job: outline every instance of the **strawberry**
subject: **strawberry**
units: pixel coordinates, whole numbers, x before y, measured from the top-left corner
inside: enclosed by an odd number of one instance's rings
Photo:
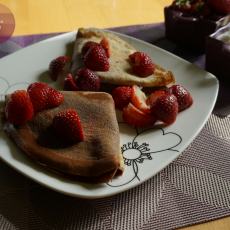
[[[30,84],[27,90],[28,93],[30,97],[31,101],[33,105],[34,111],[40,111],[44,109],[46,109],[47,105],[48,98],[48,94],[50,89],[50,86],[44,83],[36,82],[31,84]]]
[[[226,15],[230,13],[230,0],[207,0],[207,4],[218,14]]]
[[[211,17],[212,10],[211,9],[205,2],[203,5],[203,9],[201,14],[201,18],[206,18],[207,19]]]
[[[78,116],[75,110],[73,109],[68,109],[68,110],[60,112],[54,116],[52,123],[53,130],[60,139],[65,141],[68,142],[79,142],[84,140],[84,137],[82,127]]]
[[[174,85],[164,91],[167,93],[170,93],[176,96],[178,103],[178,112],[180,112],[192,106],[193,102],[193,100],[189,92],[183,87],[179,85]]]
[[[109,39],[106,37],[105,37],[101,40],[100,44],[103,48],[105,51],[108,58],[110,58],[110,46]]]
[[[166,93],[161,96],[160,96],[151,104],[150,108],[152,115],[153,115],[157,118],[165,123],[170,124],[174,123],[176,119],[178,112],[178,104],[177,99],[175,95],[168,93]]]
[[[79,90],[75,83],[74,82],[72,77],[69,73],[64,79],[62,83],[61,84],[64,91],[75,91]]]
[[[133,85],[131,91],[131,103],[138,109],[145,113],[151,113],[150,110],[150,105],[149,107],[146,103],[146,97],[145,93],[141,91],[141,90],[137,85]]]
[[[64,99],[63,94],[44,83],[39,82],[35,82],[35,83],[30,84],[27,90],[28,93],[31,101],[33,105],[34,111],[41,111],[41,110],[55,107],[61,104]]]
[[[100,46],[100,44],[96,42],[90,41],[86,42],[82,47],[81,52],[83,59],[84,57],[84,56],[88,51],[89,49],[95,46]]]
[[[115,88],[112,93],[112,97],[113,97],[115,103],[115,107],[120,110],[124,110],[122,109],[127,106],[130,103],[131,89],[129,86],[125,87],[126,86],[122,86]]]
[[[149,96],[148,97],[146,100],[146,103],[149,107],[153,102],[154,101],[158,98],[158,97],[163,95],[165,92],[161,90],[159,90],[153,93]]]
[[[5,113],[8,120],[12,123],[16,125],[20,125],[22,124],[33,117],[34,113],[33,106],[29,97],[28,93],[24,90],[18,90],[11,94],[10,100],[7,104],[5,108]]]
[[[109,62],[104,49],[100,46],[95,46],[91,48],[90,48],[86,54],[85,53],[84,59],[84,63],[86,67],[87,68],[94,71],[108,71],[110,67]]]
[[[56,107],[58,106],[63,102],[64,98],[63,94],[55,89],[51,87],[50,88],[48,95],[47,108],[47,109]]]
[[[128,124],[136,128],[143,128],[148,127],[154,125],[157,119],[155,118],[157,117],[150,115],[152,114],[147,114],[143,112],[138,109],[133,105],[130,102],[123,110],[123,120]]]
[[[185,13],[189,12],[189,11],[191,7],[190,1],[188,0],[177,0],[173,1],[173,2],[171,6],[173,10],[179,11]]]
[[[69,57],[65,56],[61,56],[51,61],[49,67],[49,74],[53,81],[56,81],[58,78],[58,76],[61,71],[64,67],[68,61],[69,59]]]
[[[147,54],[139,52],[136,52],[130,55],[129,56],[129,57],[133,63],[134,63],[132,67],[135,74],[140,77],[146,77],[153,74],[155,69],[155,68],[150,58]]]
[[[96,92],[99,91],[100,87],[100,79],[94,72],[89,69],[83,68],[78,71],[74,79],[74,81],[78,89],[82,91],[92,91]]]

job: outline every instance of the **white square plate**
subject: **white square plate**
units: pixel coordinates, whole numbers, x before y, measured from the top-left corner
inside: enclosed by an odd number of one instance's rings
[[[150,44],[134,38],[113,32],[139,51],[147,53],[151,57],[152,61],[162,66],[164,69],[172,71],[175,75],[176,83],[185,87],[191,94],[195,102],[192,107],[178,114],[177,120],[174,124],[166,126],[159,124],[147,129],[136,129],[129,126],[123,122],[121,111],[117,111],[117,117],[119,124],[121,145],[125,163],[125,171],[122,177],[116,178],[111,183],[94,185],[76,182],[61,177],[37,164],[28,158],[5,133],[1,127],[0,138],[0,158],[17,171],[37,182],[49,188],[67,195],[85,198],[99,198],[114,195],[132,188],[144,182],[156,174],[169,164],[185,150],[201,130],[211,113],[215,104],[218,92],[219,84],[215,76],[172,54]],[[60,78],[56,83],[50,79],[47,71],[50,61],[59,56],[67,55],[71,58],[72,54],[73,44],[77,31],[74,31],[34,44],[5,57],[0,60],[0,93],[4,98],[4,95],[19,89],[27,89],[28,85],[33,82],[42,81],[61,91]],[[64,71],[63,76],[68,72]]]

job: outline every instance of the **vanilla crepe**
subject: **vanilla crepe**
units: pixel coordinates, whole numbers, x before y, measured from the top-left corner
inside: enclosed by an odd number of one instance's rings
[[[75,180],[91,183],[102,183],[111,181],[114,176],[121,176],[124,170],[124,165],[123,158],[121,153],[119,135],[119,130],[115,112],[114,103],[112,98],[108,93],[77,92],[63,91],[64,99],[63,103],[59,107],[36,112],[33,118],[22,125],[14,125],[8,121],[5,115],[4,108],[1,112],[2,127],[7,133],[25,153],[38,163],[59,174]],[[73,144],[66,143],[57,138],[51,126],[53,116],[59,112],[72,108],[76,111],[80,119],[82,126],[85,140],[81,142]],[[9,101],[10,95],[6,95],[6,103]]]
[[[155,69],[154,74],[144,78],[139,77],[133,73],[131,60],[129,59],[129,55],[137,51],[131,46],[117,36],[112,33],[107,33],[103,31],[99,30],[86,29],[82,28],[78,30],[76,38],[71,65],[70,74],[74,77],[79,69],[85,68],[82,57],[81,52],[82,47],[85,43],[89,41],[93,41],[99,43],[105,37],[109,38],[110,46],[110,57],[109,59],[110,67],[109,71],[93,71],[98,75],[102,84],[103,83],[118,85],[136,85],[146,87],[165,86],[169,84],[174,84],[175,80],[173,73],[170,71],[166,71],[158,65],[154,63]]]

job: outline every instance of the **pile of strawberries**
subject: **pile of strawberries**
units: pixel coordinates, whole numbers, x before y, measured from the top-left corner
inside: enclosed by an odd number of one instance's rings
[[[110,65],[108,60],[110,57],[110,47],[108,38],[103,38],[100,43],[98,43],[91,41],[85,43],[82,48],[81,53],[84,63],[86,68],[80,69],[74,77],[69,74],[63,79],[62,86],[63,90],[68,91],[92,91],[97,92],[100,88],[100,78],[92,71],[109,71]],[[53,60],[52,60],[49,66],[49,74],[51,78],[55,81],[57,80],[60,73],[65,66],[69,59],[69,57],[65,56],[61,56]]]
[[[12,93],[10,99],[5,108],[5,113],[7,118],[12,124],[17,125],[21,125],[32,118],[33,118],[35,112],[38,112],[47,109],[53,108],[59,106],[63,102],[64,98],[63,94],[44,83],[38,82],[30,84],[26,91],[24,90],[18,90]],[[68,109],[70,110],[60,112],[54,116],[52,125],[55,132],[62,140],[70,142],[76,142],[84,140],[84,136],[80,122],[76,112],[72,109]]]
[[[153,93],[147,98],[144,92],[142,92],[140,87],[133,85],[132,88],[123,86],[115,88],[112,94],[113,98],[115,102],[115,107],[123,111],[123,118],[126,123],[136,128],[143,128],[151,126],[155,124],[157,120],[159,120],[166,124],[171,124],[175,122],[178,113],[188,108],[193,105],[193,100],[189,92],[183,87],[179,85],[174,85],[167,89],[163,91],[160,90]]]
[[[82,57],[86,68],[81,68],[73,78],[69,73],[63,80],[62,85],[63,90],[68,91],[91,91],[96,92],[100,90],[100,78],[92,71],[109,71],[110,65],[108,60],[111,54],[110,49],[109,39],[105,37],[98,43],[91,41],[86,42],[83,46],[81,52]],[[133,64],[132,67],[134,74],[140,77],[146,77],[150,75],[154,74],[155,68],[150,57],[146,53],[136,52],[128,56]],[[57,80],[60,73],[65,66],[69,59],[69,57],[65,56],[61,56],[53,60],[52,60],[49,66],[49,74],[51,78],[55,81]]]
[[[176,10],[181,12],[190,14],[196,17],[208,19],[216,21],[220,19],[230,13],[230,1],[228,0],[174,0],[171,5],[172,9]]]

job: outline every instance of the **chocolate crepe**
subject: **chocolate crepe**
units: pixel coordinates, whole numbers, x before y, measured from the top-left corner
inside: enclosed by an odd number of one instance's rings
[[[77,92],[63,91],[64,99],[61,105],[55,108],[40,111],[35,113],[33,118],[21,125],[14,125],[8,121],[3,108],[1,112],[2,127],[7,133],[25,153],[38,163],[51,170],[59,174],[75,180],[91,183],[102,183],[111,181],[114,176],[121,176],[124,170],[124,166],[123,157],[121,153],[119,135],[119,130],[115,112],[114,103],[112,98],[108,93]],[[72,108],[76,111],[80,119],[82,126],[85,140],[81,142],[72,144],[60,140],[55,134],[52,128],[52,118],[59,112]],[[6,103],[10,100],[10,95],[6,95]]]

